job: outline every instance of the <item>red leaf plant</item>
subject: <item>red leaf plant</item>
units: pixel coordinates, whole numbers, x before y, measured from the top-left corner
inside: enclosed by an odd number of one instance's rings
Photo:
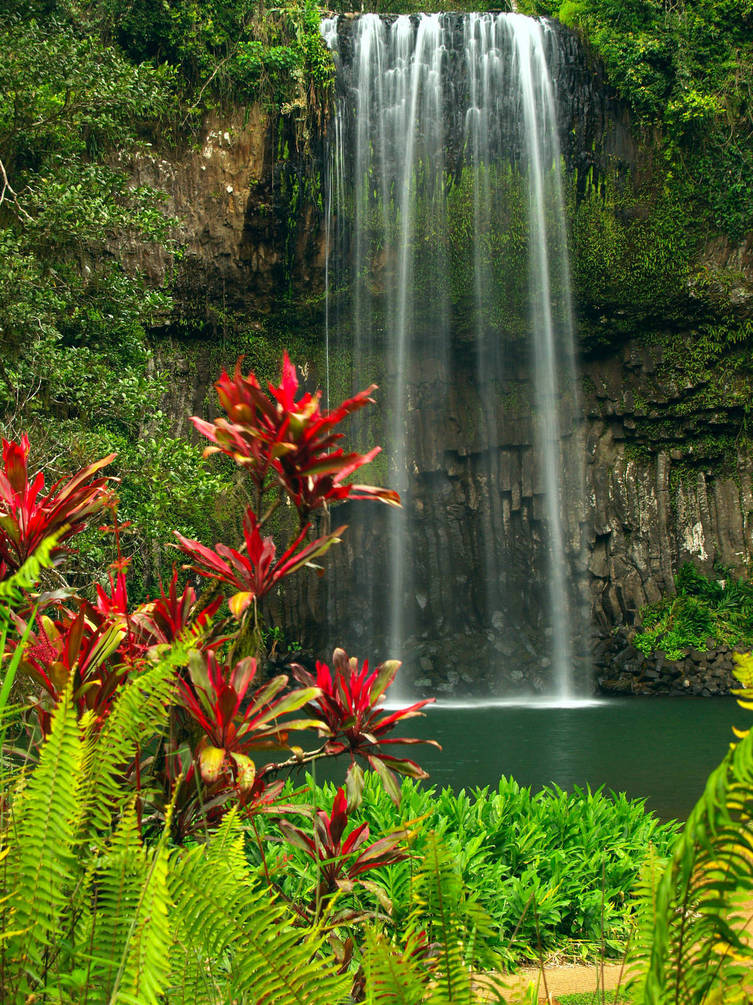
[[[437,741],[402,737],[385,737],[399,721],[424,714],[419,710],[436,699],[423,699],[405,708],[386,712],[381,705],[385,693],[394,680],[401,663],[395,660],[387,661],[370,673],[367,660],[359,670],[357,658],[349,658],[343,649],[339,648],[333,652],[334,674],[327,664],[317,661],[315,677],[298,664],[293,664],[290,669],[300,685],[318,688],[319,696],[309,704],[307,710],[321,719],[326,727],[321,731],[327,738],[323,751],[331,755],[349,753],[352,764],[359,755],[378,773],[385,788],[395,802],[399,802],[400,790],[394,772],[416,778],[428,777],[426,772],[413,761],[388,754],[383,749],[386,745],[428,743],[439,748]]]
[[[295,505],[303,522],[312,511],[332,501],[372,497],[392,505],[400,506],[399,495],[392,490],[368,485],[346,483],[347,478],[374,458],[381,448],[376,447],[364,455],[334,447],[343,435],[335,429],[347,416],[373,402],[370,395],[377,385],[372,385],[330,411],[321,409],[321,390],[296,398],[299,388],[295,368],[285,351],[279,386],[268,384],[268,394],[261,387],[254,373],[242,376],[240,357],[232,379],[225,370],[215,386],[221,405],[228,417],[209,422],[195,416],[191,418],[197,430],[216,445],[205,450],[205,455],[221,451],[247,469],[261,495],[271,474]]]
[[[159,597],[140,606],[133,615],[140,628],[152,638],[155,644],[168,644],[177,640],[190,629],[205,630],[222,603],[222,599],[218,597],[200,610],[196,609],[197,597],[195,589],[188,584],[179,595],[177,587],[178,573],[175,568],[166,592],[162,583]]]
[[[73,697],[81,714],[88,710],[94,712],[99,725],[106,718],[116,692],[128,672],[128,667],[119,649],[126,634],[125,627],[110,620],[85,601],[81,601],[77,612],[58,605],[59,618],[55,621],[46,615],[39,616],[35,630],[28,637],[19,667],[41,686],[48,698],[42,697],[34,707],[44,734],[48,733],[51,722],[51,714],[69,680],[73,678]],[[20,616],[12,615],[20,636],[28,627]]]
[[[200,610],[196,609],[196,590],[188,585],[178,594],[178,572],[174,569],[167,591],[162,583],[160,596],[153,600],[149,600],[130,611],[125,573],[119,568],[114,578],[111,572],[109,577],[110,589],[97,584],[95,608],[102,615],[123,626],[127,632],[120,650],[128,643],[130,660],[146,655],[151,647],[171,644],[191,634],[193,643],[201,648],[199,635],[204,631],[222,603],[222,598],[218,597]]]
[[[317,902],[324,900],[338,888],[350,890],[363,874],[373,869],[392,864],[407,858],[407,853],[397,846],[409,835],[405,829],[396,831],[366,846],[370,834],[368,824],[364,822],[355,828],[343,839],[348,823],[348,807],[345,793],[342,787],[337,789],[330,816],[324,810],[317,810],[313,823],[313,831],[311,835],[284,819],[278,820],[278,825],[289,843],[301,849],[317,863],[319,868],[319,882],[317,888]]]
[[[195,753],[202,779],[209,784],[221,779],[237,786],[242,791],[252,790],[256,777],[256,765],[247,752],[254,749],[286,746],[288,730],[319,728],[322,723],[308,718],[279,722],[280,717],[298,710],[318,696],[318,688],[312,687],[283,693],[289,678],[284,675],[277,676],[258,689],[245,701],[248,688],[256,673],[257,661],[251,657],[240,660],[233,666],[220,663],[212,649],[204,653],[194,652],[189,662],[189,681],[179,679],[179,695],[184,707],[203,732]]]
[[[44,474],[40,471],[30,479],[28,469],[29,440],[25,433],[19,442],[3,440],[3,464],[0,470],[0,579],[16,572],[46,538],[55,533],[59,543],[82,531],[92,515],[109,503],[106,477],[90,480],[99,470],[113,460],[115,453],[85,467],[70,479],[61,479],[52,485],[46,495]],[[58,556],[68,549],[57,547],[52,554]]]
[[[312,562],[340,540],[339,535],[345,530],[344,526],[307,544],[302,543],[310,527],[306,526],[276,562],[276,548],[272,537],[262,537],[256,515],[250,507],[245,512],[243,523],[246,554],[220,543],[216,544],[214,550],[175,532],[180,550],[194,560],[195,564],[186,566],[202,576],[215,579],[236,588],[237,592],[232,595],[228,601],[231,612],[239,619],[252,602],[266,595],[283,577]]]

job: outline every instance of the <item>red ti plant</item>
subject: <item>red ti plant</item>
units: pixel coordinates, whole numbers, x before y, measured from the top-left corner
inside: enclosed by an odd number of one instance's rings
[[[394,772],[416,778],[425,778],[428,774],[413,761],[386,753],[384,749],[389,744],[410,745],[420,743],[429,743],[438,747],[436,741],[402,737],[385,737],[399,721],[422,715],[421,709],[436,699],[423,699],[405,708],[386,712],[382,706],[384,695],[393,682],[401,663],[395,660],[387,661],[370,673],[367,660],[360,670],[356,657],[349,659],[343,649],[339,648],[333,652],[334,674],[327,664],[317,661],[315,677],[298,664],[291,665],[292,674],[301,685],[318,688],[319,696],[309,704],[308,710],[322,720],[326,727],[322,731],[327,738],[323,750],[329,755],[348,753],[354,766],[356,757],[361,757],[378,773],[386,790],[395,802],[399,802],[400,790]]]
[[[141,605],[132,613],[131,620],[135,632],[139,640],[146,648],[158,645],[169,645],[191,633],[194,637],[195,643],[199,641],[197,636],[205,631],[222,603],[222,597],[217,597],[202,608],[198,609],[196,591],[190,584],[185,586],[182,592],[178,593],[178,572],[174,568],[172,577],[166,590],[162,583],[160,596]],[[200,649],[204,643],[199,643]]]
[[[271,537],[262,538],[255,512],[249,507],[245,512],[243,526],[246,554],[220,543],[213,550],[194,540],[188,539],[176,531],[180,549],[197,563],[186,567],[205,577],[215,579],[237,589],[228,601],[231,612],[239,620],[251,603],[267,594],[279,580],[313,561],[341,539],[337,536],[345,530],[344,525],[333,532],[304,545],[304,539],[309,529],[307,524],[280,558],[276,560],[276,547]]]
[[[48,698],[39,700],[34,707],[44,734],[48,732],[51,721],[51,714],[69,680],[73,677],[73,697],[81,714],[88,710],[94,712],[100,725],[108,713],[117,689],[128,670],[118,650],[126,634],[125,628],[103,616],[87,602],[82,601],[76,613],[60,606],[58,621],[42,615],[24,647],[20,668],[41,686]],[[28,626],[19,616],[13,615],[19,634],[22,638]]]
[[[277,482],[296,507],[303,523],[309,513],[333,501],[362,498],[374,498],[392,505],[400,505],[398,493],[375,486],[346,483],[346,479],[376,456],[380,449],[376,447],[367,454],[347,453],[336,445],[343,435],[337,428],[347,416],[373,402],[370,396],[376,385],[360,392],[331,411],[321,409],[321,391],[297,397],[299,386],[295,368],[285,351],[279,386],[268,385],[268,393],[261,388],[255,374],[242,375],[239,358],[232,379],[225,371],[216,385],[220,402],[227,416],[212,423],[192,416],[194,426],[216,446],[206,448],[205,454],[221,451],[231,457],[248,471],[256,486],[259,500],[267,487],[269,478]]]
[[[408,834],[405,830],[396,831],[366,846],[370,834],[368,824],[364,822],[343,838],[349,821],[347,800],[343,788],[338,788],[330,816],[320,809],[315,813],[312,835],[283,819],[277,823],[288,842],[301,849],[319,865],[319,878],[316,894],[316,905],[321,905],[339,888],[348,890],[368,871],[404,860],[408,855],[399,846]]]
[[[194,653],[189,663],[190,681],[179,680],[179,691],[182,704],[203,733],[196,748],[196,757],[202,779],[211,784],[221,779],[243,791],[251,790],[257,774],[255,764],[249,755],[250,750],[262,748],[278,748],[286,746],[288,731],[320,727],[320,722],[309,718],[279,722],[280,717],[298,710],[318,696],[318,688],[311,687],[283,693],[289,678],[284,675],[277,676],[251,694],[245,702],[248,689],[257,669],[257,660],[251,657],[240,660],[233,666],[221,663],[211,649],[204,653]]]
[[[0,469],[0,579],[17,571],[32,554],[44,539],[55,533],[59,543],[82,531],[91,516],[108,504],[107,477],[91,479],[98,471],[114,459],[114,453],[84,468],[71,478],[59,480],[44,494],[45,481],[44,474],[39,472],[30,479],[28,469],[29,440],[25,433],[19,442],[3,440],[3,463]],[[57,548],[52,551],[59,557],[66,549]]]

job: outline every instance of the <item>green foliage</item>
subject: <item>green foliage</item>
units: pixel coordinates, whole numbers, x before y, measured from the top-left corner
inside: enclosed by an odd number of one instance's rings
[[[331,88],[333,73],[332,61],[319,34],[319,7],[311,0],[292,0],[274,7],[266,7],[251,0],[211,0],[200,4],[194,0],[179,0],[168,5],[156,5],[146,0],[137,0],[126,5],[120,0],[104,0],[103,6],[116,25],[116,37],[125,52],[137,62],[150,61],[171,66],[179,71],[189,100],[199,100],[205,96],[244,102],[267,98],[277,109],[285,103],[300,102],[305,109],[310,85],[320,102]]]
[[[0,883],[5,922],[1,941],[0,994],[9,1004],[34,999],[74,1004],[83,1000],[128,1003],[190,1002],[200,1005],[268,997],[281,1005],[329,1005],[344,998],[347,981],[321,959],[322,932],[303,932],[293,924],[293,912],[254,882],[242,853],[243,835],[232,813],[211,841],[190,851],[169,849],[169,814],[155,844],[146,845],[141,835],[133,799],[123,802],[123,790],[111,787],[111,766],[123,755],[132,760],[148,719],[167,697],[143,678],[128,684],[117,704],[108,733],[93,734],[79,721],[68,691],[58,707],[37,765],[14,791],[7,789],[1,835],[3,864]],[[152,673],[172,678],[172,668],[159,665]],[[137,700],[137,688],[152,704]]]
[[[658,0],[563,0],[540,2],[533,0],[522,7],[526,12],[550,14],[581,31],[605,63],[608,79],[630,106],[641,124],[662,127],[660,149],[666,163],[665,183],[671,189],[679,207],[686,203],[688,211],[677,218],[699,233],[708,225],[738,241],[752,226],[750,194],[753,190],[753,108],[749,83],[753,74],[753,7],[748,0],[689,0],[672,4]]]
[[[712,645],[734,646],[740,644],[753,646],[753,584],[729,576],[718,580],[705,578],[691,563],[684,563],[675,578],[676,596],[664,598],[658,603],[641,611],[642,625],[634,640],[635,646],[648,655],[657,650],[663,651],[669,660],[678,660],[684,657],[689,646],[705,652]]]
[[[577,788],[569,794],[553,786],[535,794],[510,779],[501,779],[498,788],[455,792],[422,788],[410,780],[403,781],[400,808],[396,807],[368,775],[360,817],[377,833],[407,826],[415,819],[423,821],[412,843],[415,860],[423,863],[429,853],[428,834],[436,833],[449,851],[471,917],[476,906],[490,917],[490,929],[483,934],[487,944],[510,959],[535,958],[539,936],[545,953],[561,948],[578,955],[598,952],[603,926],[608,949],[618,951],[628,931],[629,893],[650,844],[667,853],[677,828],[661,824],[645,810],[642,802]],[[380,870],[375,880],[390,904],[391,918],[399,933],[411,930],[413,862],[408,861]],[[290,897],[304,896],[316,879],[305,855],[294,850],[281,883]],[[274,844],[267,846],[268,865],[272,872],[292,849]],[[327,784],[313,793],[316,806],[330,805],[335,788]],[[361,895],[363,904],[373,906],[373,899]],[[476,949],[483,960],[482,941]]]
[[[608,172],[595,183],[589,175],[579,194],[576,178],[571,189],[570,212],[574,286],[582,314],[581,338],[590,346],[635,331],[637,318],[662,318],[661,324],[687,311],[688,285],[692,271],[692,260],[697,243],[692,229],[681,222],[688,208],[681,204],[673,190],[656,191],[655,180],[638,187],[629,180],[619,180]],[[602,320],[606,315],[610,324],[605,331]]]
[[[484,966],[491,969],[500,966],[495,953],[484,952],[491,927],[490,919],[473,895],[466,891],[457,865],[446,842],[431,832],[426,839],[425,855],[412,883],[412,911],[404,950],[392,945],[383,936],[370,931],[367,935],[364,968],[366,979],[366,1002],[375,1005],[419,1005],[425,1001],[428,1005],[470,1005],[478,999],[473,979],[472,961],[483,958]],[[484,981],[484,1001],[502,1003],[506,1001],[496,979],[488,974]],[[428,966],[430,955],[433,966]]]
[[[749,823],[753,806],[753,732],[747,731],[708,779],[703,796],[693,810],[664,870],[651,861],[642,879],[638,930],[632,951],[634,1000],[649,1005],[694,1005],[710,1001],[746,1002],[743,987],[749,976],[752,951],[748,932],[750,896],[753,891],[753,846]],[[745,680],[751,681],[751,657],[742,661]],[[750,709],[749,701],[740,703]]]

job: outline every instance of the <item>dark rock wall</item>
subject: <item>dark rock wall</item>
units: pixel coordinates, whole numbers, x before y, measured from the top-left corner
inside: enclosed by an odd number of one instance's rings
[[[633,626],[640,608],[673,589],[673,575],[686,559],[710,573],[717,562],[743,574],[752,556],[753,460],[744,436],[751,371],[744,361],[735,369],[735,394],[705,393],[718,380],[714,372],[679,378],[676,362],[666,360],[669,343],[675,356],[694,353],[693,310],[684,329],[676,320],[666,340],[622,322],[600,357],[582,361],[582,426],[568,447],[587,452],[586,493],[573,500],[567,520],[568,554],[597,636],[605,637],[615,625]],[[417,428],[415,533],[422,535],[424,560],[415,581],[415,632],[410,655],[418,684],[448,689],[471,686],[484,691],[502,688],[540,667],[538,610],[544,585],[540,514],[542,499],[530,459],[532,429],[525,389],[514,373],[498,398],[504,433],[492,458],[479,435],[472,363],[452,387],[440,388],[427,357],[424,378],[410,391]],[[306,325],[312,326],[311,304],[323,287],[323,248],[320,207],[300,201],[291,230],[288,200],[281,188],[279,129],[259,108],[210,118],[201,143],[194,149],[142,158],[134,167],[136,180],[164,188],[186,252],[177,265],[176,312],[158,355],[173,372],[169,407],[184,430],[186,413],[207,410],[207,394],[221,350],[236,358],[231,339],[224,341],[225,318],[244,318],[250,329],[275,313],[283,293],[289,305],[306,301]],[[324,652],[340,641],[357,648],[372,615],[371,597],[384,574],[384,513],[367,503],[344,508],[338,516],[352,525],[323,580],[298,578],[277,614],[288,632]],[[612,97],[575,109],[566,155],[571,165],[593,166],[612,155],[624,166],[635,159],[638,148]],[[707,271],[735,268],[737,283],[727,287],[728,304],[747,312],[753,283],[751,250],[717,242],[705,250]],[[508,571],[509,610],[494,611],[489,624],[473,618],[485,605],[476,576],[491,542]],[[599,93],[599,70],[575,55],[563,68],[574,94]],[[147,257],[139,247],[122,250],[157,282],[166,282],[166,260]],[[592,647],[601,679],[616,653],[598,640],[583,642],[584,667]],[[449,419],[438,425],[433,409],[439,392],[450,400]],[[367,555],[368,571],[353,583],[358,554]],[[340,598],[349,595],[348,623],[339,614]],[[307,371],[310,384],[324,382],[314,365]],[[389,360],[381,372],[363,376],[389,381]]]

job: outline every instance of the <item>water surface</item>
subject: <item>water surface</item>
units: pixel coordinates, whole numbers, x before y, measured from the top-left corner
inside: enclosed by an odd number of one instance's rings
[[[568,790],[575,784],[610,789],[643,799],[663,818],[685,817],[701,794],[707,774],[721,761],[732,738],[732,723],[741,728],[750,724],[750,715],[729,698],[652,698],[609,699],[577,707],[495,705],[431,706],[425,718],[408,720],[396,733],[437,739],[444,750],[419,746],[403,749],[431,773],[430,784],[453,787],[494,786],[503,773],[537,789],[553,782]]]

